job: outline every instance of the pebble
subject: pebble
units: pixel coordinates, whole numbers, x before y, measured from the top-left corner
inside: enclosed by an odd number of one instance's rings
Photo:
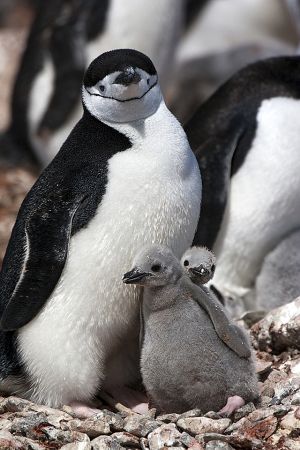
[[[171,424],[165,424],[157,428],[152,432],[148,436],[148,444],[150,450],[157,450],[161,449],[165,447],[169,447],[176,446],[176,443],[180,441],[181,434],[176,427],[172,422]]]
[[[157,421],[137,414],[132,414],[134,415],[127,416],[124,421],[124,430],[135,435],[136,436],[141,437],[145,437],[156,428],[160,426],[162,423]]]
[[[93,417],[84,420],[76,419],[72,420],[68,423],[68,427],[72,430],[87,434],[90,438],[94,438],[104,434],[110,434],[111,431],[109,423],[97,417]]]
[[[234,450],[232,446],[227,443],[223,441],[217,440],[212,440],[207,443],[205,447],[205,450]]]
[[[179,419],[177,423],[178,427],[186,431],[195,435],[203,433],[210,432],[223,433],[229,426],[231,422],[230,419],[225,418],[216,420],[205,417],[190,417],[192,418]]]
[[[91,441],[92,450],[122,450],[123,448],[118,442],[117,440],[110,436],[99,436]]]

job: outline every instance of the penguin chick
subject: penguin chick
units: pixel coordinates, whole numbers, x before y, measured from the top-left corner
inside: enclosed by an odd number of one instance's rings
[[[215,255],[209,250],[205,247],[200,247],[194,246],[186,250],[181,259],[181,263],[190,278],[194,283],[198,285],[202,285],[208,283],[213,277],[215,269],[216,259]]]
[[[155,406],[162,411],[180,413],[193,408],[200,408],[203,413],[213,410],[219,410],[221,414],[228,415],[246,402],[254,400],[258,395],[258,387],[251,352],[248,358],[241,358],[220,339],[206,310],[198,305],[211,301],[204,291],[193,284],[185,274],[179,262],[167,247],[155,245],[143,248],[134,259],[132,270],[124,275],[123,282],[127,284],[135,284],[144,287],[142,313],[144,332],[141,354],[141,371],[145,387]]]

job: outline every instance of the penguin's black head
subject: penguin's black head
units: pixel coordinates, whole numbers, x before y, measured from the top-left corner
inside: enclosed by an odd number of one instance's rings
[[[83,85],[83,101],[85,106],[93,116],[103,121],[114,122],[128,122],[145,118],[153,114],[157,110],[162,98],[155,67],[149,58],[145,55],[135,50],[125,49],[120,49],[104,53],[94,60],[90,65],[85,74]]]

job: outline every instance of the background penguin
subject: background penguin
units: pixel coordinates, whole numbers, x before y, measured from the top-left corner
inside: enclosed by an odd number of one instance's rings
[[[143,248],[134,258],[132,270],[124,275],[123,282],[144,286],[143,304],[144,334],[141,355],[141,369],[144,385],[155,407],[166,413],[173,412],[181,413],[194,408],[200,408],[203,413],[220,410],[220,414],[230,414],[244,403],[255,399],[258,395],[257,381],[250,350],[246,358],[241,358],[224,343],[217,334],[208,314],[198,304],[210,301],[205,292],[190,281],[179,262],[167,247],[155,245]]]
[[[186,250],[186,251],[181,258],[181,263],[184,268],[191,279],[195,284],[200,285],[208,283],[213,277],[215,270],[216,259],[214,254],[205,247],[195,247],[195,246]]]
[[[183,19],[183,0],[172,0],[144,2],[137,0],[107,0],[99,2],[98,0],[55,1],[48,4],[39,3],[38,11],[30,32],[15,85],[12,104],[12,122],[9,134],[28,147],[32,147],[43,165],[48,164],[52,159],[81,115],[80,102],[80,87],[84,69],[99,53],[116,48],[134,48],[147,54],[153,59],[164,87],[166,87],[171,71],[176,45],[179,38]]]
[[[121,278],[124,268],[129,265],[135,252],[147,242],[157,241],[169,245],[178,257],[191,244],[199,217],[201,190],[201,179],[197,163],[181,126],[166,107],[162,97],[155,68],[148,57],[134,50],[116,50],[102,55],[92,62],[84,78],[83,93],[84,113],[57,156],[42,174],[23,202],[5,255],[0,280],[2,341],[9,342],[1,349],[2,357],[0,389],[12,390],[19,379],[10,377],[8,386],[8,369],[16,361],[22,368],[31,389],[18,390],[18,394],[52,406],[91,401],[99,386],[113,393],[113,388],[134,383],[138,377],[138,289],[123,286]],[[14,353],[6,350],[13,348],[15,341],[17,348]]]
[[[264,259],[261,270],[256,280],[255,289],[256,307],[267,311],[280,306],[289,302],[300,296],[300,232],[298,229],[281,241]]]
[[[243,298],[243,309],[254,308],[253,291],[255,279],[260,270],[265,255],[282,239],[300,225],[300,160],[299,155],[300,137],[299,133],[300,121],[300,90],[299,86],[300,58],[296,56],[267,59],[251,65],[241,70],[222,86],[202,105],[186,127],[188,137],[202,171],[203,187],[203,197],[200,222],[194,240],[194,245],[204,245],[213,249],[217,256],[217,266],[213,283],[222,293],[235,299]]]

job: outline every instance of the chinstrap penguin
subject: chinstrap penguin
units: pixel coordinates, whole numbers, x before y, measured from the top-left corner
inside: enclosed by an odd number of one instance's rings
[[[117,48],[133,48],[147,54],[153,60],[160,78],[160,82],[167,86],[171,73],[175,50],[180,34],[183,18],[184,0],[154,0],[145,3],[138,0],[72,0],[74,1],[62,0],[58,2],[39,2],[37,12],[30,30],[13,91],[12,102],[12,120],[8,134],[20,145],[35,153],[43,167],[51,161],[81,116],[80,95],[81,82],[85,68],[100,53]]]
[[[139,376],[138,363],[138,322],[140,289],[133,286],[124,286],[121,279],[124,268],[129,266],[135,253],[148,242],[159,242],[170,246],[178,257],[191,245],[199,217],[201,190],[201,178],[198,166],[182,127],[166,107],[160,90],[157,73],[150,59],[140,52],[123,49],[104,53],[92,62],[85,75],[82,90],[84,114],[53,161],[44,171],[23,202],[7,248],[0,277],[1,343],[0,391],[4,385],[11,393],[18,380],[18,393],[35,401],[57,407],[75,402],[89,402],[101,387],[110,393],[116,388],[135,383]],[[24,376],[26,383],[22,391],[16,373]]]
[[[185,252],[181,258],[181,263],[190,278],[194,283],[198,285],[202,285],[207,283],[213,278],[215,270],[216,264],[216,260],[215,255],[211,251],[204,247],[199,247],[193,246],[185,251]]]
[[[180,413],[193,408],[200,408],[203,413],[212,410],[218,411],[222,414],[230,414],[246,402],[254,400],[258,395],[257,381],[250,350],[245,358],[239,356],[220,339],[206,310],[202,307],[205,302],[210,302],[205,292],[190,281],[179,262],[168,248],[158,245],[144,247],[134,258],[132,270],[124,274],[123,283],[140,285],[144,287],[143,304],[143,335],[141,355],[141,369],[144,385],[154,406],[164,412],[175,412]],[[244,338],[249,349],[249,343],[245,332],[243,332]]]
[[[241,311],[256,309],[254,291],[255,280],[260,270],[265,256],[285,237],[300,226],[300,161],[299,154],[300,138],[299,134],[300,118],[300,90],[299,86],[300,58],[296,56],[267,59],[248,66],[237,73],[214,93],[200,108],[185,128],[192,148],[196,155],[202,175],[203,185],[203,197],[201,209],[201,217],[193,244],[206,246],[216,253],[218,263],[212,284],[226,297],[232,298],[233,309]]]

